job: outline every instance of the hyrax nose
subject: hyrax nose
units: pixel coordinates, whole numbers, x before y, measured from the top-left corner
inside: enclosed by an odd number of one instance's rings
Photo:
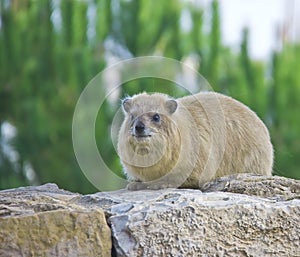
[[[145,126],[143,122],[141,121],[137,121],[137,123],[135,125],[135,131],[138,133],[143,133],[145,129]]]

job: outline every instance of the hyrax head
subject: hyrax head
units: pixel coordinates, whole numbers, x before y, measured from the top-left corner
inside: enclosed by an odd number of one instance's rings
[[[123,111],[125,114],[125,122],[127,129],[129,133],[135,140],[140,141],[144,141],[158,134],[164,135],[169,129],[172,122],[172,114],[177,110],[178,104],[176,100],[172,99],[165,95],[156,93],[151,95],[144,93],[142,94],[136,95],[131,98],[125,98],[122,103]]]

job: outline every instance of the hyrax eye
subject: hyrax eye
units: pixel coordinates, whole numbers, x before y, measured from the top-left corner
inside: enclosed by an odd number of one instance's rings
[[[160,120],[160,115],[158,114],[154,114],[152,118],[153,121],[155,122],[159,122]]]

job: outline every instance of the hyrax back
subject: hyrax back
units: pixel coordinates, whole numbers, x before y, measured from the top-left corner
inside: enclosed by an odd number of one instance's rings
[[[119,133],[118,146],[118,152],[126,174],[132,183],[127,186],[130,190],[146,188],[155,189],[166,187],[175,187],[198,188],[208,181],[221,176],[238,173],[253,173],[267,175],[271,175],[273,160],[273,149],[267,128],[254,112],[241,103],[227,96],[211,92],[207,92],[188,96],[175,100],[166,95],[155,93],[151,95],[144,93],[125,99],[122,104],[125,117]]]

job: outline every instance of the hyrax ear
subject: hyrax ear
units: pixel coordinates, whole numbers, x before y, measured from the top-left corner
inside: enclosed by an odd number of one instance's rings
[[[125,113],[129,113],[129,112],[131,108],[132,99],[130,98],[125,98],[122,102],[123,112]]]
[[[171,114],[175,112],[178,106],[178,104],[176,100],[172,99],[168,100],[167,100],[165,104],[165,107],[167,111]]]

